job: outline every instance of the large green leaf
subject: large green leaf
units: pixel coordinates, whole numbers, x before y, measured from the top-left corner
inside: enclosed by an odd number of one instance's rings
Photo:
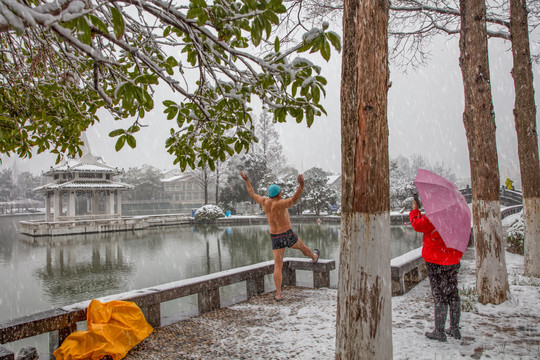
[[[126,139],[125,134],[124,136],[120,136],[117,140],[115,147],[116,152],[117,151],[120,151],[123,147],[125,145]]]
[[[90,27],[84,17],[79,17],[77,23],[77,37],[84,43],[90,45],[92,40]]]
[[[97,29],[105,34],[108,34],[108,29],[104,22],[100,19],[97,17],[93,15],[88,15],[88,17],[92,23]]]
[[[120,12],[116,7],[112,6],[110,8],[112,16],[112,20],[114,32],[117,39],[121,39],[123,37],[125,29],[125,25],[123,17]]]
[[[331,42],[334,47],[338,52],[341,51],[341,41],[339,35],[332,31],[328,31],[325,35],[330,42]]]
[[[326,38],[323,38],[321,48],[321,54],[326,61],[329,61],[331,55],[331,51],[330,46]]]

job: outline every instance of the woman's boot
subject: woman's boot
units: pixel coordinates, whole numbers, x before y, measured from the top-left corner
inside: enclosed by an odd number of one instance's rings
[[[457,339],[461,339],[460,327],[459,326],[461,310],[461,305],[460,300],[456,300],[458,301],[453,301],[449,303],[450,311],[450,327],[446,331],[447,334]]]
[[[427,338],[442,341],[448,341],[445,333],[445,326],[448,310],[448,304],[444,303],[435,303],[435,330],[431,332],[426,332],[425,335]]]

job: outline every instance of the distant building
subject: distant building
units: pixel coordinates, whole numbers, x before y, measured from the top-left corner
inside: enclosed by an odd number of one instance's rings
[[[83,150],[83,156],[78,159],[70,158],[66,159],[43,174],[53,178],[53,181],[33,190],[45,194],[46,221],[57,221],[90,218],[121,217],[121,193],[126,190],[132,189],[131,185],[114,181],[115,176],[123,172],[117,168],[106,165],[100,157],[94,156],[86,145]]]
[[[204,205],[205,199],[204,189],[200,180],[194,173],[188,172],[182,172],[178,169],[174,169],[163,173],[163,176],[161,180],[163,184],[164,200],[182,208],[192,208]],[[216,191],[212,191],[214,186],[209,186],[209,194],[208,195],[210,204]]]
[[[337,191],[338,195],[341,195],[342,187],[342,178],[341,174],[337,174],[339,175],[330,175],[327,177],[328,183],[331,187]]]

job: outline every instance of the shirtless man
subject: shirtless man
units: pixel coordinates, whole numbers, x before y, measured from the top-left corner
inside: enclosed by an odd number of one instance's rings
[[[282,301],[281,284],[282,286],[282,272],[284,252],[286,247],[300,250],[306,256],[311,258],[314,263],[318,261],[320,253],[318,249],[311,251],[297,235],[292,231],[288,208],[294,205],[300,199],[304,185],[304,179],[302,175],[298,176],[299,187],[293,196],[288,199],[282,199],[281,190],[279,186],[275,184],[270,186],[268,189],[269,198],[261,196],[255,193],[246,173],[240,172],[241,177],[245,181],[247,190],[249,194],[257,203],[263,207],[270,227],[270,234],[272,241],[272,245],[274,260],[274,274],[273,274],[276,290],[276,295],[273,300]]]

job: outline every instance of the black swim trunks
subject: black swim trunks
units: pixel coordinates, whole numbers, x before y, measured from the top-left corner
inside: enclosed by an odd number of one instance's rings
[[[273,250],[287,247],[291,247],[295,245],[298,240],[298,236],[290,229],[289,230],[283,233],[279,234],[270,234],[272,241],[272,248]]]

